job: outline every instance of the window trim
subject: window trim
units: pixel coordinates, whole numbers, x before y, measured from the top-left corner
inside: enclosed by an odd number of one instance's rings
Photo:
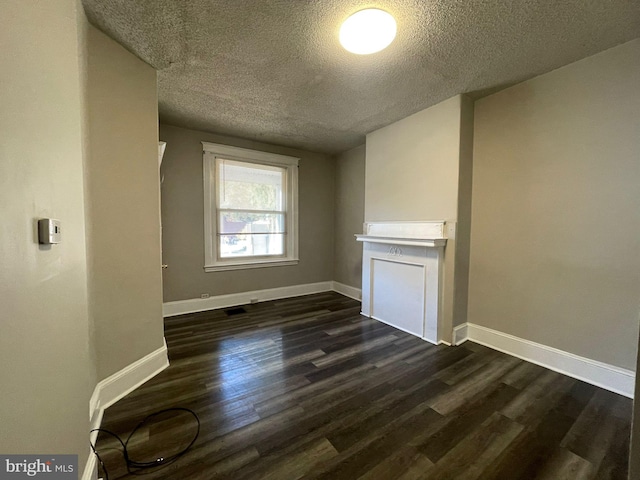
[[[206,142],[201,142],[203,146],[204,219],[204,258],[205,262],[204,267],[205,272],[212,272],[281,266],[298,264],[298,172],[299,158],[266,152],[231,146]],[[285,256],[266,256],[222,258],[218,258],[217,221],[212,221],[217,214],[216,181],[216,158],[281,167],[286,170],[286,215]]]

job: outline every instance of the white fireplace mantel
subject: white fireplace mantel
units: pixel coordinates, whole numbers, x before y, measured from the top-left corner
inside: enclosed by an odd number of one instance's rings
[[[433,247],[443,247],[446,243],[446,239],[415,239],[409,238],[387,237],[383,237],[367,235],[356,235],[357,241],[364,242],[387,244]]]
[[[445,231],[445,221],[440,222],[373,222],[364,224],[364,233],[355,237],[363,243],[362,314],[378,320],[437,344],[441,340],[442,296],[442,271],[443,251],[446,244]]]

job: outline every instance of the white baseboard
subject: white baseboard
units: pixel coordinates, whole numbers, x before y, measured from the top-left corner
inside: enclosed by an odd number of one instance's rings
[[[332,290],[343,295],[351,298],[355,300],[361,301],[362,297],[362,293],[361,289],[344,284],[336,281],[331,281],[332,286],[331,290]]]
[[[165,339],[163,346],[101,381],[96,386],[90,400],[89,410],[90,418],[90,430],[100,428],[105,409],[112,405],[169,366],[167,345]],[[81,480],[90,480],[94,478],[96,463],[95,455],[91,452]],[[90,442],[95,445],[98,432],[92,432],[90,436]]]
[[[635,379],[635,372],[567,352],[478,325],[468,323],[454,328],[454,339],[466,339],[474,342],[558,372],[630,398],[634,397]],[[466,331],[466,335],[462,332]]]
[[[316,283],[297,285],[215,296],[204,299],[199,298],[163,303],[163,317],[169,317],[191,313],[230,307],[248,304],[325,292],[334,291],[351,298],[361,301],[361,290],[335,281],[328,281]]]
[[[163,346],[152,352],[98,383],[92,396],[90,404],[93,408],[92,413],[94,413],[107,408],[131,392],[169,366],[166,341],[165,340]]]
[[[454,327],[453,332],[453,345],[459,345],[463,343],[468,340],[468,324],[467,323]]]
[[[215,296],[204,299],[199,298],[179,301],[167,302],[163,304],[163,316],[167,317],[216,309],[225,308],[252,303],[261,302],[324,292],[332,290],[332,286],[330,281],[322,282],[253,291]]]

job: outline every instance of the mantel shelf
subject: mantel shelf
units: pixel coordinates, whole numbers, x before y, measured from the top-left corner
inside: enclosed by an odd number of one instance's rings
[[[396,237],[387,237],[368,235],[363,235],[359,234],[355,236],[357,241],[364,242],[400,245],[404,245],[428,247],[444,247],[447,240],[446,238],[439,238],[431,239]]]

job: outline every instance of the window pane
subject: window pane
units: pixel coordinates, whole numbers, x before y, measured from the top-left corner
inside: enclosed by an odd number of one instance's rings
[[[218,207],[224,209],[280,211],[284,210],[284,181],[286,168],[242,162],[223,159],[217,159],[218,189]]]
[[[229,234],[219,236],[219,250],[221,258],[259,256],[280,255],[284,255],[284,234]]]
[[[219,225],[219,233],[223,234],[242,233],[246,234],[265,233],[284,233],[284,214],[280,213],[262,213],[239,211],[221,211],[219,214],[220,218]]]

